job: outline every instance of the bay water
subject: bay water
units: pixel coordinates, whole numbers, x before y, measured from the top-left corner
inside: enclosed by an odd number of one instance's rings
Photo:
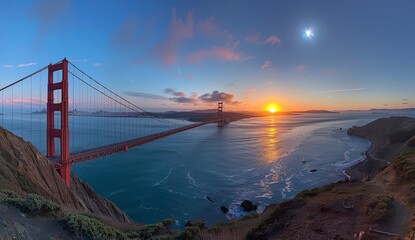
[[[98,193],[112,201],[136,221],[147,223],[155,223],[167,218],[174,218],[180,228],[186,220],[203,219],[209,225],[240,217],[246,214],[239,204],[245,199],[259,205],[257,212],[261,213],[268,204],[280,202],[293,197],[301,191],[345,179],[344,170],[364,159],[364,153],[370,145],[369,140],[347,135],[347,129],[353,126],[361,126],[381,117],[388,117],[402,114],[389,112],[379,113],[358,111],[336,113],[289,115],[276,115],[243,119],[219,128],[213,123],[174,135],[116,154],[72,166],[72,172],[90,184]],[[35,132],[46,126],[45,116],[20,114],[22,121],[16,121],[17,115],[12,120],[7,113],[1,116],[1,123],[6,129],[15,128],[14,132],[25,139],[30,138],[33,144],[44,153],[45,139],[44,133],[33,136],[24,135],[28,132]],[[113,117],[102,117],[98,120],[107,124],[95,124],[96,118],[81,117],[82,124],[69,126],[72,135],[84,134],[83,138],[88,143],[99,145],[112,138],[106,127],[119,120]],[[81,149],[86,144],[71,140],[71,145],[74,150]],[[230,211],[225,215],[220,209],[222,205]],[[179,121],[183,125],[191,122]],[[33,120],[39,123],[29,125]]]

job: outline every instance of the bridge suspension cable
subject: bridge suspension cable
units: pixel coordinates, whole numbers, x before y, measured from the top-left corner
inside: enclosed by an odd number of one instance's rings
[[[91,80],[103,88],[108,91],[112,94],[118,97],[132,106],[141,111],[144,116],[150,117],[162,122],[174,125],[178,125],[177,124],[171,121],[166,120],[162,118],[160,118],[149,112],[140,107],[128,100],[116,93],[106,87],[100,83],[95,79],[89,75],[69,61],[68,61],[70,65],[86,76]],[[81,79],[74,74],[80,81]],[[98,89],[94,89],[97,90],[98,92]],[[103,94],[105,93],[100,92]]]

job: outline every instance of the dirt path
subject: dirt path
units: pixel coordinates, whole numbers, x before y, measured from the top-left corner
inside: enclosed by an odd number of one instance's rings
[[[23,239],[27,240],[34,239],[32,240],[68,239],[72,239],[77,240],[86,238],[77,237],[73,235],[64,228],[62,223],[51,219],[46,218],[36,217],[29,216],[23,213],[18,209],[4,205],[0,204],[0,239],[5,240],[10,240]]]

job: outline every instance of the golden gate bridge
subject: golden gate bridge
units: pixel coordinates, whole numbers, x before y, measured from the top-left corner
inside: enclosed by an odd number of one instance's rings
[[[125,98],[106,87],[64,58],[63,60],[57,63],[46,66],[0,89],[1,97],[1,125],[12,132],[33,143],[36,142],[35,146],[43,152],[58,171],[68,187],[70,186],[71,173],[70,166],[74,164],[102,157],[122,151],[178,133],[208,124],[217,123],[220,128],[230,121],[223,116],[223,102],[218,102],[217,109],[217,114],[206,121],[184,125],[178,121],[162,118],[141,108]],[[94,146],[91,142],[99,145]]]

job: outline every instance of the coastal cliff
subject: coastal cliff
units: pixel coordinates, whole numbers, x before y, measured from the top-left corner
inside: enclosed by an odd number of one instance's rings
[[[26,195],[30,193],[35,193],[61,205],[65,211],[82,212],[106,221],[115,222],[130,223],[129,217],[114,204],[108,200],[98,195],[89,185],[73,175],[71,181],[71,189],[67,187],[58,173],[50,163],[48,159],[44,156],[30,143],[0,127],[0,189],[6,189],[11,190],[22,195]]]

